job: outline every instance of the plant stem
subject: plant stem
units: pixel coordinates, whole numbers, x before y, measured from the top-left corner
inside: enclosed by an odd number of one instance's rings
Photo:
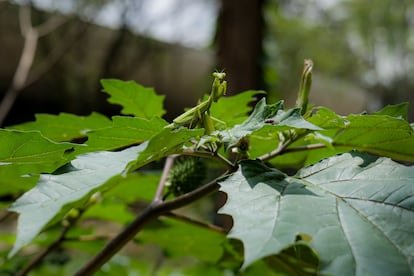
[[[233,170],[237,169],[237,165],[236,165],[232,162],[222,155],[218,153],[214,152],[206,151],[200,151],[189,149],[184,149],[180,154],[184,155],[188,155],[202,157],[214,159],[218,159],[220,161],[230,169]]]
[[[163,194],[165,186],[165,184],[168,178],[169,173],[174,163],[174,159],[179,155],[169,155],[166,159],[161,178],[158,185],[156,193],[153,200],[153,203],[159,203],[163,201]]]
[[[215,180],[214,180],[191,192],[187,193],[169,201],[153,201],[140,215],[112,240],[97,254],[74,275],[92,275],[99,270],[101,266],[111,259],[123,246],[135,237],[135,236],[147,223],[163,214],[170,212],[170,211],[184,206],[199,199],[200,198],[214,191],[218,190],[219,187]],[[227,175],[230,171],[226,171],[221,177]]]
[[[286,141],[282,142],[279,143],[278,147],[274,150],[259,157],[258,159],[259,159],[264,162],[265,162],[271,159],[280,154],[281,154],[292,141],[291,139],[287,139]]]
[[[204,228],[223,234],[227,234],[227,231],[223,228],[216,225],[212,224],[205,223],[183,215],[172,212],[167,212],[169,213],[164,214],[164,216],[172,218],[188,223]]]
[[[283,154],[288,153],[303,151],[317,149],[325,148],[326,146],[325,144],[321,143],[316,143],[318,144],[313,144],[301,146],[296,147],[292,148],[288,148],[284,150],[283,149]]]

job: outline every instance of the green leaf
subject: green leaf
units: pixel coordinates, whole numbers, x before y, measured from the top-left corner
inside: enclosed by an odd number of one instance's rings
[[[286,167],[299,168],[305,165],[313,164],[327,157],[353,150],[365,151],[377,155],[389,157],[397,160],[414,162],[414,139],[412,126],[405,121],[398,117],[393,117],[389,115],[350,115],[346,117],[338,115],[326,108],[320,108],[317,113],[308,119],[312,123],[324,129],[312,132],[302,137],[287,147],[288,152],[278,156],[270,162],[280,168]],[[278,142],[276,135],[256,135],[261,133],[256,131],[251,137],[251,156],[255,157],[272,150]],[[306,150],[303,147],[320,143],[325,144],[325,148]],[[301,151],[294,150],[302,147]],[[257,145],[255,149],[252,145]]]
[[[293,244],[298,237],[307,237],[310,246],[320,255],[320,272],[335,275],[411,275],[414,271],[413,249],[414,245],[414,168],[401,165],[387,158],[377,158],[355,153],[349,153],[332,157],[314,165],[300,170],[295,177],[289,177],[277,170],[268,167],[258,160],[241,161],[239,170],[226,179],[220,182],[221,188],[228,196],[228,200],[220,212],[233,216],[234,226],[229,235],[244,242],[245,255],[245,267],[258,259],[278,253],[284,248]]]
[[[279,273],[283,275],[299,275],[303,276],[308,275],[321,275],[320,273],[318,274],[319,262],[318,257],[314,251],[302,241],[300,241],[285,249],[280,252],[279,254],[270,256],[265,258],[266,263],[274,272]]]
[[[382,156],[386,156],[397,160],[414,162],[414,137],[412,128],[406,121],[393,117],[381,115],[351,115],[345,118],[348,122],[344,128],[338,131],[334,138],[333,143],[335,147],[349,149],[355,149]]]
[[[372,115],[387,115],[392,117],[399,118],[405,120],[407,120],[408,108],[408,103],[400,103],[402,104],[392,105],[388,105],[381,110],[377,112],[372,113]]]
[[[112,126],[105,128],[92,131],[88,133],[88,140],[86,143],[89,147],[83,147],[78,149],[78,152],[106,150],[112,150],[141,143],[150,138],[162,130],[167,123],[162,119],[155,117],[151,119],[146,119],[134,117],[114,116],[112,119]]]
[[[165,127],[165,129],[150,139],[148,143],[144,143],[146,149],[138,156],[137,160],[130,162],[127,167],[126,171],[130,172],[151,162],[159,159],[182,150],[184,144],[189,142],[191,138],[199,137],[203,135],[205,129],[193,129],[181,128],[177,130],[173,130]]]
[[[26,174],[17,166],[0,166],[0,195],[17,195],[21,192],[26,191],[31,188],[37,183],[39,176],[38,174],[32,175]]]
[[[121,202],[116,202],[104,199],[103,201],[98,204],[96,204],[90,208],[84,213],[83,218],[84,219],[90,218],[97,219],[105,220],[113,222],[117,222],[121,224],[125,224],[133,220],[135,216],[132,211],[128,209],[128,207],[125,203]]]
[[[111,123],[109,119],[103,115],[95,112],[88,116],[80,116],[64,113],[60,113],[59,115],[41,114],[35,114],[36,120],[34,121],[8,127],[10,129],[28,131],[32,130],[36,131],[40,131],[42,135],[54,141],[60,142],[61,141],[71,141],[80,138],[85,137],[90,131],[105,128],[111,125]]]
[[[143,200],[150,201],[153,199],[160,177],[160,173],[134,173],[132,174],[128,174],[126,178],[121,181],[117,186],[108,191],[105,195],[105,197],[110,197],[117,201],[121,201],[124,203],[132,203],[138,200]]]
[[[137,117],[145,118],[149,119],[153,117],[161,117],[165,112],[163,106],[164,96],[157,96],[153,88],[146,88],[132,81],[123,81],[112,79],[101,80],[104,91],[111,96],[108,100],[111,103],[121,105],[123,108],[120,113],[127,115],[133,115]]]
[[[23,174],[24,173],[51,172],[62,165],[67,162],[64,156],[65,151],[73,148],[74,144],[64,143],[56,143],[49,140],[44,137],[38,132],[23,132],[0,129],[0,161],[1,167],[14,166],[18,166]]]
[[[283,101],[271,105],[267,105],[263,98],[256,106],[252,114],[241,124],[235,125],[233,128],[219,132],[222,137],[224,142],[231,145],[236,143],[242,138],[264,127],[268,127],[268,131],[273,131],[284,130],[292,128],[316,130],[320,130],[321,128],[310,123],[303,119],[300,114],[300,108],[296,108],[285,111],[283,109]]]
[[[216,232],[212,230],[204,228],[187,223],[167,218],[164,218],[155,225],[144,229],[137,237],[139,242],[149,243],[153,243],[158,245],[165,250],[168,255],[172,257],[192,256],[206,262],[215,263],[221,256],[223,251],[222,244],[226,238],[224,234]]]
[[[61,166],[69,161],[65,152],[71,150],[75,145],[67,143],[56,143],[45,138],[38,132],[25,132],[0,129],[0,194],[12,194],[18,192],[24,191],[31,187],[36,183],[39,173],[49,173],[54,171]]]
[[[255,100],[255,95],[265,94],[265,92],[261,91],[250,90],[233,96],[227,97],[223,97],[216,103],[212,104],[210,111],[212,116],[222,121],[226,122],[228,128],[236,124],[240,123],[248,117],[248,113],[250,112],[252,108],[249,104]]]
[[[42,174],[37,185],[18,199],[9,210],[19,213],[16,242],[9,256],[13,256],[18,250],[29,243],[44,229],[48,226],[60,221],[72,207],[84,204],[95,191],[102,191],[114,185],[123,179],[121,174],[128,162],[135,159],[138,153],[145,148],[145,144],[117,152],[98,152],[81,155],[71,162],[71,165],[66,167],[66,172],[59,174]]]

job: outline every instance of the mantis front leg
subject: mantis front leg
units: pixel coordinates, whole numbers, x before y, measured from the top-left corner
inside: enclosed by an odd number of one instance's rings
[[[212,87],[211,92],[208,99],[200,103],[196,106],[188,110],[173,120],[173,123],[165,127],[174,129],[182,126],[190,128],[195,128],[199,122],[202,127],[206,127],[206,123],[209,127],[205,129],[207,133],[211,133],[214,129],[214,124],[211,119],[209,112],[211,106],[213,102],[217,102],[219,98],[225,95],[227,84],[224,80],[226,73],[213,72],[214,79]]]

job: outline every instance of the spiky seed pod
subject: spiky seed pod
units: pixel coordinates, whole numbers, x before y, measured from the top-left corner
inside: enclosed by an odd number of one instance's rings
[[[175,159],[173,168],[171,169],[168,183],[169,185],[169,190],[174,196],[178,196],[190,192],[199,187],[203,184],[203,181],[206,176],[207,169],[205,164],[202,159],[198,157],[188,156],[180,156]]]

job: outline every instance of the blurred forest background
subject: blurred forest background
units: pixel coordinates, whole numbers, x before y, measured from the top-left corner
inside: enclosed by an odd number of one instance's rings
[[[414,95],[414,2],[407,0],[394,1],[384,0],[371,1],[365,0],[325,0],[321,1],[301,0],[292,1],[278,0],[139,0],[56,0],[0,1],[0,125],[6,126],[34,119],[34,114],[67,112],[83,115],[96,111],[109,115],[119,113],[117,107],[107,104],[98,81],[103,78],[116,78],[124,80],[134,80],[143,85],[154,87],[158,93],[166,95],[167,120],[182,112],[183,107],[194,105],[199,97],[210,90],[211,71],[225,69],[228,75],[229,95],[250,89],[262,89],[268,91],[269,102],[286,98],[288,107],[294,103],[304,59],[309,58],[315,62],[311,102],[317,105],[325,105],[342,114],[376,110],[387,104],[413,101]],[[414,119],[414,109],[410,107],[410,120]]]

